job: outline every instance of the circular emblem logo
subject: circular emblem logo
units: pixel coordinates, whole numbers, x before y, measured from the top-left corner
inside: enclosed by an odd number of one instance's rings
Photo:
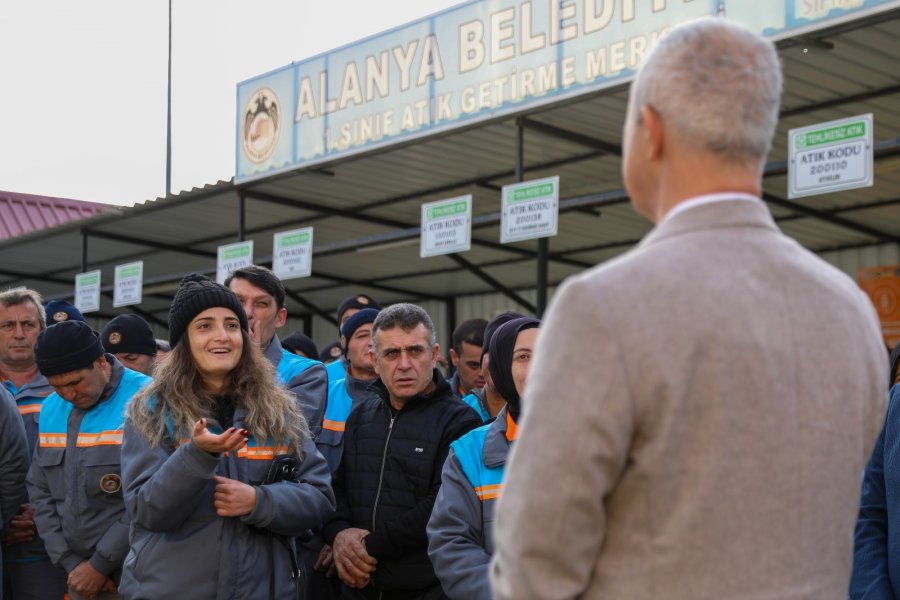
[[[113,473],[103,475],[100,481],[100,487],[102,491],[108,494],[113,494],[118,492],[121,488],[121,480],[120,475]]]
[[[242,128],[242,144],[244,152],[252,163],[261,163],[269,159],[275,151],[279,139],[281,119],[280,101],[274,91],[267,87],[262,87],[253,93],[243,111]]]
[[[364,296],[360,296],[357,299],[358,304],[367,305],[369,304],[369,300]]]
[[[330,351],[330,356],[334,358],[338,358],[342,355],[342,351],[340,347],[334,346]]]
[[[66,312],[62,311],[57,311],[59,312],[54,313],[52,317],[55,322],[62,322],[67,320],[68,319],[68,315]]]
[[[118,332],[112,332],[109,336],[109,343],[114,344],[119,344],[121,341],[122,337],[120,333]]]

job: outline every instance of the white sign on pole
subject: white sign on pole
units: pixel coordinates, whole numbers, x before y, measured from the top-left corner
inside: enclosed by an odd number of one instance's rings
[[[244,267],[249,266],[253,264],[253,240],[219,246],[217,250],[217,282],[223,285],[226,278],[235,270]]]
[[[142,300],[143,268],[143,261],[134,262],[115,266],[114,285],[114,292],[113,307],[119,307],[140,304]]]
[[[311,265],[313,245],[313,227],[299,229],[274,234],[273,243],[273,272],[282,280],[286,279],[307,277],[311,275]]]
[[[502,187],[501,237],[501,243],[505,243],[556,236],[558,226],[559,186],[559,176],[508,185]]]
[[[101,270],[96,270],[77,274],[75,277],[75,305],[81,313],[85,313],[99,310],[100,306],[100,296],[101,274]]]
[[[421,212],[420,258],[469,251],[471,246],[472,202],[472,195],[458,197],[422,204]]]
[[[874,185],[873,156],[873,114],[864,115],[826,122],[789,131],[789,198],[795,198],[869,186]]]

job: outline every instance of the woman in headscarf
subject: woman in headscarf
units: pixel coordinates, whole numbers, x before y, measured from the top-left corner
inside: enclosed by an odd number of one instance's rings
[[[122,467],[126,507],[133,522],[131,549],[125,561],[120,591],[128,599],[189,598],[201,600],[238,597],[252,599],[294,598],[301,586],[293,539],[319,524],[335,506],[327,465],[315,448],[305,421],[291,393],[276,385],[273,368],[248,336],[248,321],[238,299],[230,290],[200,275],[186,276],[172,303],[169,321],[172,352],[158,368],[156,380],[129,404],[124,437]]]
[[[442,473],[442,482],[427,529],[429,544],[429,556],[445,592],[450,599],[491,599],[488,577],[488,567],[493,549],[493,508],[503,486],[506,459],[517,432],[517,424],[521,413],[521,402],[541,321],[530,317],[521,317],[505,323],[495,330],[489,341],[489,368],[494,387],[507,402],[493,422],[468,433],[453,443]]]

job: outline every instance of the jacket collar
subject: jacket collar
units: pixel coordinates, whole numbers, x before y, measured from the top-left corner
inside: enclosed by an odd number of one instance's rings
[[[404,406],[404,410],[421,403],[429,402],[434,399],[449,395],[451,394],[449,385],[437,368],[433,368],[432,382],[435,383],[435,388],[428,394],[418,394],[406,402]],[[382,402],[392,410],[394,410],[390,403],[388,391],[382,380],[378,377],[368,388],[375,392]]]
[[[507,408],[505,405],[498,414],[496,418],[489,426],[485,439],[483,447],[483,463],[488,468],[495,468],[502,465],[506,462],[510,448],[510,442],[506,439],[507,425]]]
[[[274,334],[271,342],[265,350],[264,353],[265,356],[276,368],[281,360],[284,351],[276,332],[276,334]]]
[[[694,232],[727,228],[744,228],[753,227],[767,229],[775,233],[779,232],[772,216],[764,202],[760,200],[759,202],[742,201],[738,202],[714,202],[700,205],[683,212],[673,215],[671,219],[666,219],[646,235],[638,247],[644,247],[672,237]]]

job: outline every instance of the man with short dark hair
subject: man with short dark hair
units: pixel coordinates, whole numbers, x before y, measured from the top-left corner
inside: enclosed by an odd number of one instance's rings
[[[256,264],[235,270],[225,279],[225,285],[237,295],[247,316],[251,339],[259,344],[265,355],[276,368],[278,378],[297,398],[314,438],[318,435],[325,409],[327,393],[327,378],[325,367],[318,361],[294,354],[283,347],[275,331],[284,325],[287,317],[286,294],[283,283],[271,270]]]
[[[129,524],[121,489],[121,447],[126,405],[134,395],[151,381],[149,377],[124,367],[111,355],[105,353],[97,334],[85,323],[73,320],[59,323],[41,332],[35,348],[35,359],[40,371],[56,391],[44,400],[40,416],[39,441],[27,480],[29,493],[35,509],[35,520],[51,559],[68,572],[68,593],[70,600],[80,600],[84,598],[118,599],[117,583],[129,545]]]
[[[421,307],[409,304],[395,304],[381,311],[373,323],[371,359],[379,378],[372,386],[379,396],[365,401],[347,418],[343,457],[333,483],[339,508],[324,529],[325,538],[334,548],[334,563],[343,582],[345,598],[436,599],[445,597],[427,555],[426,527],[441,480],[441,470],[451,442],[480,424],[480,420],[472,410],[450,393],[449,386],[435,366],[440,349],[431,319]]]
[[[137,314],[122,314],[110,320],[101,332],[101,342],[105,350],[114,356],[126,367],[147,375],[152,375],[157,351],[157,347],[153,332],[149,324]]]
[[[34,348],[38,336],[46,327],[46,314],[41,295],[32,289],[14,289],[0,293],[0,380],[13,397],[26,432],[29,464],[38,442],[38,417],[43,401],[53,390],[36,366]],[[27,497],[3,537],[4,585],[8,594],[17,600],[41,600],[61,597],[65,594],[67,574],[63,569],[52,564],[34,523],[34,510]]]
[[[481,365],[482,348],[484,341],[484,334],[487,324],[487,320],[478,318],[465,321],[454,330],[452,337],[452,347],[449,352],[450,359],[455,371],[454,375],[448,380],[452,393],[457,397],[462,399],[476,389],[483,388],[485,381]]]

